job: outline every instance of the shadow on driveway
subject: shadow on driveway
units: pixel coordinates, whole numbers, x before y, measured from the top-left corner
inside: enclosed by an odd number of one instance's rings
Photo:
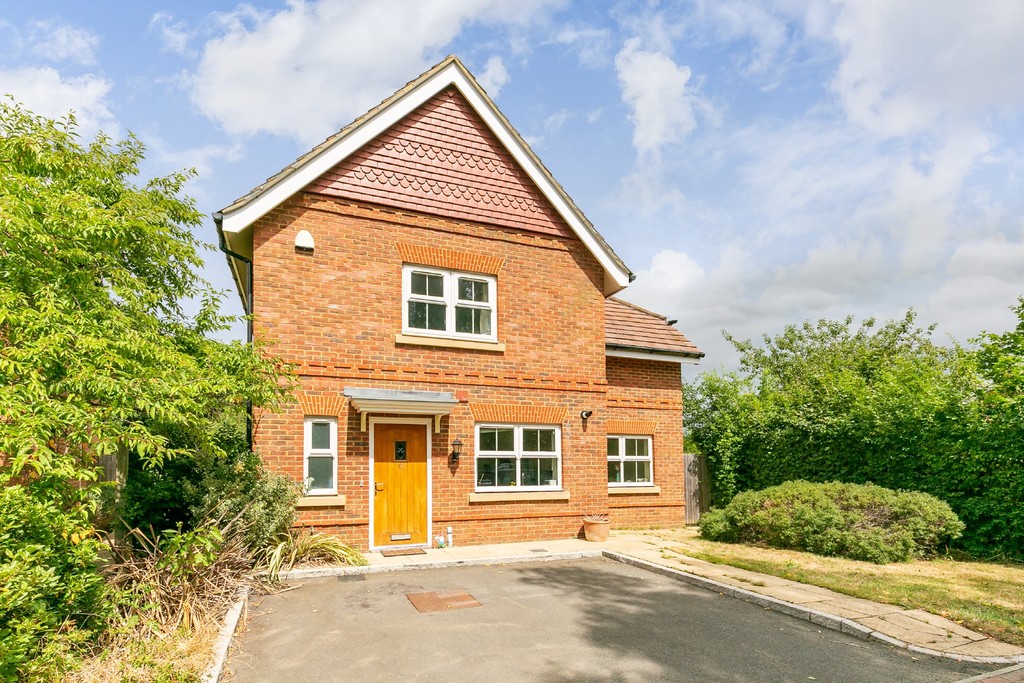
[[[238,637],[229,665],[236,681],[538,681],[553,682],[588,681],[898,681],[902,683],[954,681],[993,668],[923,657],[821,628],[806,622],[604,558],[564,562],[455,568],[366,575],[357,579],[312,579],[298,589],[251,603],[248,629]],[[467,590],[482,606],[441,612],[418,613],[406,597],[409,593]]]

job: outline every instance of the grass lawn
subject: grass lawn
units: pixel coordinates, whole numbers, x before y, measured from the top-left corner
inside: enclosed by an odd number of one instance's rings
[[[1007,643],[1024,646],[1024,565],[958,561],[946,558],[884,565],[820,556],[802,552],[706,541],[700,538],[695,528],[649,532],[673,541],[670,548],[688,556],[714,563],[727,565],[827,588],[844,594],[909,608],[921,609],[950,619],[967,627]]]

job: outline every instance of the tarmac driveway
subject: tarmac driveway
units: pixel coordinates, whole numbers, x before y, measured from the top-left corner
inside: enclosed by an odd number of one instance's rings
[[[581,560],[408,571],[306,580],[299,589],[250,601],[248,628],[237,637],[228,665],[236,683],[256,681],[466,681],[493,683],[500,681],[717,681],[952,682],[995,667],[918,656],[871,641],[864,641],[681,582],[602,558]],[[420,613],[406,595],[428,592],[448,593],[466,590],[481,606]]]

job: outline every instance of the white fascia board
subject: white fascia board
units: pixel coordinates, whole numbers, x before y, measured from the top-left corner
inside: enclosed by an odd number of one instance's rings
[[[644,360],[648,361],[669,362],[681,364],[700,365],[700,359],[696,357],[692,356],[670,355],[653,351],[649,352],[614,349],[606,349],[606,356]]]
[[[478,114],[592,254],[596,257],[606,272],[606,290],[617,291],[629,285],[629,273],[617,265],[608,253],[583,224],[562,195],[540,168],[536,165],[477,88],[475,88],[455,64],[451,64],[418,85],[354,130],[338,143],[327,147],[290,174],[235,211],[223,215],[222,228],[226,233],[239,233],[395,124],[449,85],[456,86]],[[609,276],[615,287],[608,287]]]

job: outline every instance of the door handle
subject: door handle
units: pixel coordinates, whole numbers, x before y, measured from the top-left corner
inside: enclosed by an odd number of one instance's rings
[[[375,490],[379,492],[384,490],[384,483],[380,482],[375,482]]]

